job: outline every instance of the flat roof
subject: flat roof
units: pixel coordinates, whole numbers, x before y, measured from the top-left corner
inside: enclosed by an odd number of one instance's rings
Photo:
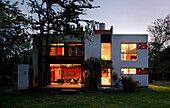
[[[114,36],[148,36],[148,34],[111,34]]]

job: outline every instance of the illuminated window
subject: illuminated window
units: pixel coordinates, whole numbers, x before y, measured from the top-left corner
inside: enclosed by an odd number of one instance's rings
[[[64,43],[53,43],[55,44],[50,44],[51,48],[50,46],[50,56],[64,56]]]
[[[111,60],[111,43],[101,43],[101,59],[104,60]]]
[[[111,85],[111,69],[104,69],[103,71],[102,69],[101,76],[101,85]]]
[[[68,56],[83,56],[83,43],[70,43],[67,50],[68,50]]]
[[[134,61],[137,60],[137,55],[136,48],[136,44],[132,44],[122,43],[121,46],[121,60],[127,61],[128,60]]]
[[[49,44],[50,46],[50,56],[83,56],[83,43],[71,43],[68,45],[69,44],[59,43],[53,43]]]
[[[121,74],[136,74],[136,68],[121,68]]]
[[[78,46],[76,47],[70,47],[68,48],[69,56],[82,56],[83,54],[83,48]]]

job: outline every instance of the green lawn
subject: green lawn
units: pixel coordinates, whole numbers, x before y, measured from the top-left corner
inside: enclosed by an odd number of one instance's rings
[[[113,93],[93,92],[83,92],[72,94],[67,94],[44,92],[37,92],[39,91],[20,94],[8,94],[4,93],[4,90],[9,88],[11,87],[1,87],[0,90],[0,96],[1,104],[2,108],[61,108],[81,108],[92,107],[90,108],[98,107],[102,108],[106,107],[119,108],[148,108],[170,108],[170,82],[166,82],[163,86],[161,81],[156,81],[149,85],[149,88],[138,88],[136,92],[134,93]]]

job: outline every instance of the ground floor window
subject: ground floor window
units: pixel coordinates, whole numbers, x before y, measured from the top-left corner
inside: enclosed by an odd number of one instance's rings
[[[134,74],[139,74],[137,75],[142,74],[148,74],[148,68],[127,68],[123,67],[125,68],[121,68],[121,74],[127,74],[129,75]]]
[[[121,74],[136,74],[136,68],[121,68]]]
[[[111,69],[104,69],[103,71],[102,69],[101,76],[101,85],[111,85]]]
[[[50,75],[51,83],[64,83],[77,84],[81,82],[82,78],[81,64],[50,64]]]

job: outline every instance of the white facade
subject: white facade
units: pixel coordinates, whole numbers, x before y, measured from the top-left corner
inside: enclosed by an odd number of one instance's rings
[[[137,52],[137,60],[135,61],[122,61],[121,58],[121,43],[147,43],[148,41],[148,35],[146,34],[115,34],[113,35],[112,33],[111,38],[111,58],[114,68],[112,71],[112,73],[115,72],[118,74],[119,78],[122,76],[121,73],[121,68],[148,68],[148,50],[146,49],[138,49]],[[90,57],[96,57],[101,58],[101,34],[94,34],[89,37],[95,42],[85,42],[85,49],[84,47],[85,53],[85,59],[86,59]],[[132,76],[134,80],[138,81],[139,82],[139,86],[148,86],[148,75],[146,74],[133,74]],[[112,83],[113,85],[113,81],[112,79]],[[126,76],[128,75],[123,75]]]
[[[101,36],[106,35],[112,36],[109,42],[111,43],[111,60],[113,64],[114,69],[110,71],[112,72],[110,73],[116,72],[118,75],[120,79],[122,75],[123,76],[128,76],[125,74],[121,74],[121,68],[130,68],[143,69],[147,69],[148,67],[148,51],[145,47],[145,49],[136,49],[137,59],[133,61],[122,61],[121,58],[121,43],[137,43],[135,44],[141,43],[145,43],[145,45],[148,41],[148,35],[146,34],[112,34],[112,30],[96,30],[93,34],[89,36],[92,41],[93,39],[93,42],[91,42],[87,40],[84,41],[84,48],[83,50],[84,54],[82,58],[86,60],[87,59],[91,57],[94,57],[101,58],[101,41],[104,37]],[[139,86],[148,86],[148,74],[144,73],[146,74],[132,74],[133,79],[139,82]],[[35,76],[35,78],[39,79],[38,78],[38,64],[37,59],[38,55],[36,47],[34,43],[33,61]],[[66,36],[66,41],[69,42],[83,42],[83,41],[75,39],[76,38],[69,38],[69,36]],[[112,86],[115,86],[112,84],[116,84],[112,81],[114,80],[111,77]],[[60,40],[62,41],[57,41],[61,43],[65,41]],[[43,72],[43,76],[46,76],[44,78],[47,76]],[[47,66],[47,64],[45,64],[43,66],[44,69],[45,65]],[[56,42],[55,40],[54,44]],[[112,75],[113,74],[109,75],[112,76]],[[45,44],[47,43],[42,43]],[[66,63],[69,64],[71,63]],[[60,61],[62,61],[61,59]],[[52,64],[54,64],[53,62]],[[80,62],[79,64],[81,64]],[[108,81],[109,83],[109,80]]]

